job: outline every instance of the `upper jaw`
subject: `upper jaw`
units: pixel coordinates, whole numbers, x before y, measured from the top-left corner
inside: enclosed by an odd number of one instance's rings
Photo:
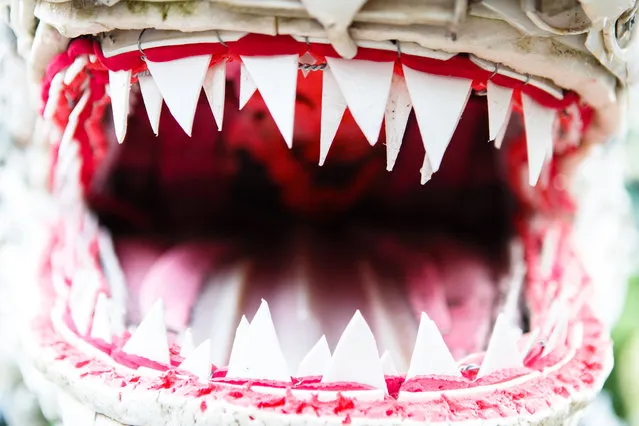
[[[300,39],[310,38],[330,43],[341,56],[349,58],[355,55],[359,46],[372,42],[398,41],[403,49],[427,56],[435,51],[441,54],[468,53],[495,64],[500,64],[524,75],[537,76],[565,89],[578,92],[583,102],[594,108],[597,116],[583,138],[587,145],[607,139],[618,130],[624,110],[617,101],[620,77],[601,62],[602,56],[620,58],[603,53],[592,47],[597,32],[593,28],[587,40],[584,35],[561,36],[536,29],[519,14],[508,16],[510,9],[488,2],[468,8],[461,6],[467,2],[453,2],[442,7],[421,2],[404,6],[389,2],[370,2],[360,10],[364,1],[340,6],[341,18],[312,0],[304,1],[305,10],[299,2],[291,1],[275,5],[269,2],[196,2],[185,4],[140,2],[136,7],[124,1],[112,6],[77,7],[74,2],[59,2],[40,1],[35,8],[35,15],[48,25],[42,25],[42,38],[37,31],[31,56],[37,69],[44,69],[43,62],[52,56],[45,51],[53,49],[48,28],[54,28],[62,35],[69,38],[117,30],[142,30],[148,28],[187,32],[210,31],[228,31],[272,35],[290,35]]]

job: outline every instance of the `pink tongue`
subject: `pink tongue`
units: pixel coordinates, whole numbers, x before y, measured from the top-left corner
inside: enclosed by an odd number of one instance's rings
[[[120,265],[126,277],[128,292],[127,315],[130,322],[137,324],[141,321],[146,311],[141,311],[138,296],[146,273],[167,248],[159,243],[141,239],[121,239],[116,240],[116,249]]]
[[[377,245],[378,253],[386,263],[398,265],[404,273],[402,281],[411,308],[417,319],[423,311],[435,322],[454,356],[458,359],[470,353],[478,352],[484,349],[493,320],[493,311],[498,289],[496,284],[498,277],[486,255],[466,244],[438,237],[427,236],[423,239],[428,242],[418,246],[403,244],[400,239],[386,236],[379,239]]]
[[[462,257],[453,262],[442,265],[447,279],[447,287],[446,291],[449,302],[449,309],[452,319],[452,327],[445,336],[445,340],[450,347],[454,348],[453,355],[459,357],[483,350],[492,328],[494,304],[497,299],[497,288],[495,278],[484,261],[478,257],[469,256]]]
[[[453,355],[458,359],[470,353],[481,351],[486,343],[493,319],[492,314],[497,294],[496,278],[484,259],[476,253],[461,246],[452,247],[445,243],[437,246],[436,260],[430,257],[422,263],[418,272],[407,276],[407,288],[412,306],[416,313],[426,312],[438,326]]]
[[[361,309],[376,333],[380,348],[405,353],[403,365],[409,361],[418,319],[421,312],[426,312],[437,324],[456,359],[483,350],[493,321],[492,314],[497,293],[497,278],[483,255],[461,244],[441,240],[417,251],[398,242],[388,245],[378,239],[378,248],[385,253],[383,265],[367,260],[363,250],[344,241],[344,247],[336,247],[320,240],[310,239],[312,249],[299,263],[299,247],[280,252],[272,247],[267,253],[253,254],[247,285],[250,290],[242,296],[239,311],[248,314],[254,312],[262,297],[268,300],[281,336],[281,343],[289,351],[305,349],[324,333],[334,345],[355,309]],[[119,240],[117,247],[121,265],[128,281],[130,298],[129,319],[138,323],[159,297],[164,300],[166,321],[168,328],[179,332],[193,322],[192,313],[206,281],[224,282],[223,245],[198,242],[186,242],[169,248],[159,243]],[[315,333],[300,318],[300,312],[307,312],[319,328]],[[383,272],[386,264],[403,271],[392,278]],[[360,265],[370,265],[366,271]]]
[[[414,274],[407,273],[407,287],[411,303],[416,313],[425,312],[435,322],[442,333],[446,333],[451,329],[452,323],[452,319],[449,310],[444,282],[436,264],[431,261],[426,261],[420,269]]]
[[[137,309],[142,317],[158,299],[163,299],[165,308],[165,320],[168,328],[174,330],[182,330],[188,325],[191,310],[197,298],[203,283],[211,269],[216,258],[216,254],[220,252],[219,246],[197,242],[177,245],[163,252],[161,247],[146,246],[139,243],[119,244],[118,249],[122,267],[129,284],[130,295],[136,295]],[[131,258],[122,257],[127,253]]]

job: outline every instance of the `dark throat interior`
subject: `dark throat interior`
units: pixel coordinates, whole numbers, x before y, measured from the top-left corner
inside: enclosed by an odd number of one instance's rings
[[[345,304],[344,317],[335,313],[335,332],[327,331],[329,341],[335,342],[354,308],[360,309],[362,291],[355,289],[361,279],[362,258],[383,280],[382,292],[393,293],[399,286],[416,319],[420,310],[433,310],[432,293],[442,288],[447,314],[428,313],[438,322],[445,322],[447,317],[459,318],[457,326],[448,324],[447,342],[455,341],[453,351],[459,356],[482,348],[492,324],[500,277],[508,271],[507,252],[513,233],[513,218],[517,213],[517,202],[506,185],[503,152],[488,142],[486,98],[473,95],[444,157],[440,171],[423,187],[419,180],[424,150],[416,120],[411,116],[394,171],[387,172],[383,128],[379,142],[371,148],[347,111],[324,166],[318,167],[321,99],[321,72],[313,72],[298,81],[294,149],[288,150],[258,93],[242,111],[238,111],[238,82],[229,80],[223,132],[219,132],[203,93],[200,99],[191,138],[187,137],[164,106],[158,138],[151,130],[141,98],[137,94],[125,142],[119,146],[113,137],[111,150],[97,172],[87,196],[88,204],[119,242],[140,239],[154,241],[165,250],[186,241],[201,240],[221,242],[234,249],[224,252],[227,265],[241,257],[251,259],[254,288],[244,302],[248,310],[279,285],[282,275],[302,252],[316,299],[322,301],[320,312],[337,296],[353,301]],[[480,320],[486,323],[475,342],[463,343],[463,333]],[[468,297],[485,298],[491,309],[469,304]],[[467,289],[477,283],[477,295]],[[430,276],[426,264],[435,269]]]

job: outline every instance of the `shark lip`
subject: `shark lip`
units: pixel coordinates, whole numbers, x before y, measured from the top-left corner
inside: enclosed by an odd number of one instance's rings
[[[79,38],[49,66],[43,92],[43,113],[52,147],[51,189],[66,215],[53,228],[41,278],[45,308],[35,322],[30,351],[37,369],[27,370],[27,378],[42,395],[56,385],[65,388],[59,403],[63,419],[84,419],[90,424],[237,424],[291,422],[302,424],[411,424],[483,420],[506,424],[561,422],[574,418],[600,388],[611,367],[611,346],[605,328],[590,309],[592,284],[572,246],[569,216],[575,207],[565,187],[570,160],[580,155],[580,136],[586,131],[593,111],[575,92],[561,90],[545,80],[488,64],[473,55],[438,56],[364,47],[353,60],[343,60],[326,44],[252,34],[223,39],[175,44],[155,40],[149,30],[146,41],[120,50],[91,39]],[[414,345],[406,367],[398,369],[379,350],[379,326],[357,310],[331,344],[321,339],[304,359],[298,374],[281,366],[287,363],[278,339],[275,303],[252,304],[257,314],[251,321],[235,319],[228,363],[210,362],[211,340],[192,347],[188,321],[181,321],[166,293],[164,303],[140,304],[140,317],[131,323],[122,293],[134,292],[122,283],[130,278],[118,245],[122,241],[100,202],[99,183],[131,170],[122,159],[137,161],[140,157],[127,157],[141,126],[161,136],[168,126],[201,139],[202,109],[212,108],[206,119],[219,128],[241,120],[257,103],[272,116],[270,143],[297,145],[299,116],[285,115],[299,108],[299,95],[310,86],[302,73],[323,73],[322,115],[339,114],[332,130],[323,120],[319,126],[326,135],[316,159],[330,171],[331,159],[342,159],[338,127],[347,106],[351,114],[343,121],[362,130],[358,138],[386,156],[383,167],[401,169],[404,150],[419,131],[425,152],[411,176],[427,188],[431,185],[449,190],[450,165],[465,134],[459,129],[477,114],[490,122],[479,129],[479,138],[492,136],[491,154],[505,164],[499,174],[517,206],[508,218],[517,230],[508,235],[508,279],[504,298],[490,314],[490,336],[482,347],[457,354],[437,315],[429,311],[414,317]],[[371,97],[362,105],[347,85],[374,74],[373,79],[359,89],[384,90],[387,96]],[[235,83],[237,100],[247,108],[229,118],[230,101],[215,93],[220,76],[227,95]],[[316,217],[317,208],[293,199],[284,207]],[[437,108],[425,101],[425,88],[446,97]],[[380,247],[381,258],[394,256],[376,233],[372,241]],[[144,85],[153,82],[156,97],[152,99]],[[197,298],[181,313],[196,310]],[[282,76],[292,76],[298,83],[292,87]],[[334,80],[332,98],[327,98],[327,86]],[[367,164],[358,152],[356,167]],[[337,212],[352,208],[350,198]],[[159,93],[159,110],[150,108]],[[183,82],[175,78],[177,70],[184,71]],[[529,313],[518,304],[522,296]],[[189,99],[189,84],[197,89]],[[381,130],[386,146],[377,140]]]

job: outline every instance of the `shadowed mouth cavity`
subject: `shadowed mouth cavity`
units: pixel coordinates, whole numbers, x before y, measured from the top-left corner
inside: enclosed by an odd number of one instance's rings
[[[599,388],[609,366],[607,338],[586,303],[591,285],[571,247],[569,221],[575,207],[568,192],[570,173],[564,166],[576,153],[592,112],[573,92],[565,92],[535,77],[518,74],[472,56],[389,50],[387,45],[361,49],[354,60],[341,59],[328,45],[300,42],[292,38],[244,35],[224,41],[204,38],[181,46],[154,42],[126,44],[126,34],[116,32],[101,41],[79,38],[49,66],[43,98],[52,147],[51,188],[66,213],[54,230],[43,286],[53,290],[41,340],[55,344],[60,374],[72,374],[71,387],[99,379],[99,398],[108,400],[117,391],[122,406],[142,400],[142,392],[170,392],[169,406],[179,397],[202,419],[219,419],[213,405],[224,402],[250,411],[324,417],[442,421],[446,420],[544,418],[553,407],[564,406],[563,415]],[[124,423],[144,422],[162,414],[150,408],[102,413]],[[95,414],[89,395],[79,407]]]

